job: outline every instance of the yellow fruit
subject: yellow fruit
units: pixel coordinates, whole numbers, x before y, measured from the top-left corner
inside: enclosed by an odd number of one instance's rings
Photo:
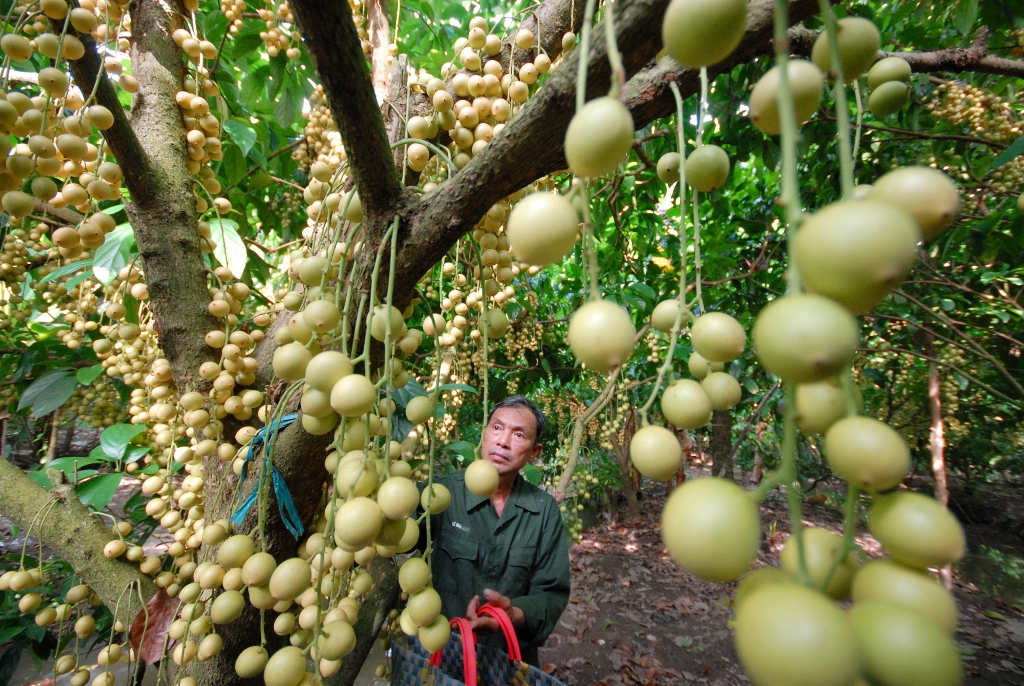
[[[943,231],[956,216],[960,202],[960,195],[956,186],[948,176],[939,170],[922,166],[911,166],[896,169],[884,175],[875,181],[867,199],[884,202],[899,207],[912,215],[920,228],[925,239],[931,239]]]
[[[296,598],[311,585],[310,567],[306,561],[296,557],[287,559],[277,566],[270,578],[268,586],[271,596],[277,600],[290,600]]]
[[[300,408],[305,415],[310,415],[314,417],[326,417],[334,414],[330,404],[330,397],[329,392],[323,392],[311,387],[304,390],[301,397]]]
[[[678,299],[670,299],[660,302],[655,308],[651,317],[651,323],[653,328],[664,333],[670,333],[677,319],[679,311],[685,308]],[[686,321],[685,314],[680,326],[685,325]]]
[[[432,514],[439,514],[445,510],[449,505],[451,501],[451,495],[449,490],[441,484],[436,483],[423,489],[421,496],[421,505]]]
[[[759,314],[754,326],[753,340],[758,359],[764,367],[787,383],[808,383],[836,376],[850,364],[859,343],[859,332],[856,320],[838,303],[819,295],[803,294],[783,296],[774,300]]]
[[[818,382],[798,385],[796,394],[797,406],[796,424],[807,432],[823,434],[836,422],[847,416],[847,407],[845,391],[831,379]]]
[[[273,557],[269,553],[261,552],[253,555],[246,560],[242,567],[242,581],[249,586],[266,586],[268,583],[277,565]]]
[[[879,31],[871,21],[860,17],[847,17],[838,21],[836,36],[845,83],[850,84],[871,65],[881,45],[881,37]],[[822,31],[815,42],[812,51],[812,61],[824,72],[829,72],[832,68],[832,52],[827,31]]]
[[[726,362],[740,356],[745,348],[746,338],[745,332],[737,320],[729,315],[718,312],[708,312],[697,318],[691,327],[691,339],[695,350],[708,360],[714,362]]]
[[[730,169],[730,162],[727,153],[717,145],[701,145],[692,152],[688,157],[685,164],[686,181],[689,186],[700,192],[709,192],[718,188],[724,184],[728,177]]]
[[[571,170],[577,175],[587,177],[598,177],[613,172],[625,159],[632,146],[634,133],[633,119],[627,107],[616,99],[606,96],[590,101],[574,115],[566,131],[565,144],[565,155]]]
[[[335,539],[339,544],[343,544],[354,550],[358,550],[371,544],[381,531],[383,520],[381,510],[377,503],[366,497],[356,497],[342,505],[335,516]]]
[[[320,654],[324,659],[333,660],[339,660],[349,654],[354,648],[356,644],[356,637],[353,627],[345,621],[336,621],[326,624],[323,628],[326,635],[322,636],[319,641]]]
[[[407,329],[403,319],[401,311],[392,306],[390,309],[390,317],[387,316],[386,307],[382,306],[375,309],[370,324],[370,334],[373,339],[383,343],[387,335],[387,328],[390,322],[391,334],[392,340],[397,341],[405,335]]]
[[[688,369],[692,376],[699,380],[706,378],[710,373],[724,371],[724,362],[710,362],[699,353],[694,351],[688,359]]]
[[[662,412],[667,420],[674,425],[688,429],[694,429],[704,425],[710,421],[713,408],[707,393],[697,381],[683,379],[671,384],[663,393],[661,402]]]
[[[364,376],[359,374],[350,374],[338,380],[331,391],[331,406],[341,416],[355,418],[367,413],[376,405],[377,391],[372,382]]]
[[[628,313],[620,306],[610,300],[595,300],[588,303],[575,312],[571,319],[568,332],[569,344],[576,358],[597,372],[605,373],[626,362],[632,353],[634,347],[635,329]]]
[[[894,114],[903,108],[910,101],[910,90],[907,84],[896,81],[891,81],[881,85],[872,92],[868,100],[868,108],[875,117],[884,117]]]
[[[877,601],[898,604],[918,614],[938,626],[948,636],[952,636],[958,623],[957,607],[952,595],[939,581],[927,573],[905,567],[889,560],[873,560],[865,565],[854,578],[851,595],[855,603]]]
[[[242,651],[238,656],[235,663],[235,670],[238,675],[243,678],[251,678],[256,676],[262,672],[267,664],[269,656],[265,648],[261,646],[250,646]]]
[[[226,568],[242,567],[244,564],[254,552],[254,545],[253,540],[246,535],[239,534],[231,537],[221,543],[217,551],[217,559],[219,564]]]
[[[798,585],[782,584],[766,584],[752,593],[737,610],[735,622],[735,646],[743,667],[754,686],[852,686],[862,667],[854,629],[846,615],[823,595]]]
[[[495,466],[485,459],[476,459],[465,469],[465,481],[467,489],[472,493],[482,498],[489,498],[497,489],[499,482],[499,475]]]
[[[23,62],[29,60],[33,53],[33,49],[29,40],[23,36],[12,32],[4,35],[0,40],[0,49],[15,62]]]
[[[824,93],[824,79],[821,70],[810,61],[798,59],[789,60],[787,72],[794,101],[797,124],[805,123],[817,109]],[[776,135],[781,133],[780,113],[778,107],[779,83],[781,73],[777,65],[767,72],[755,86],[750,97],[750,117],[754,124],[765,133]]]
[[[264,681],[267,686],[298,686],[305,676],[306,656],[301,649],[293,646],[287,646],[280,649],[271,656],[264,669]]]
[[[738,45],[745,32],[747,0],[673,0],[667,9],[662,24],[663,45],[670,56],[684,66],[692,69],[715,64],[726,58]]]
[[[798,579],[778,567],[761,567],[744,574],[739,580],[733,599],[733,610],[738,613],[742,604],[757,590],[765,586],[783,584],[799,584]]]
[[[210,617],[215,624],[226,624],[235,620],[241,613],[245,606],[245,600],[241,593],[237,591],[225,591],[216,597],[211,607]]]
[[[906,608],[892,603],[871,601],[854,604],[849,616],[861,648],[867,676],[876,683],[892,686],[957,686],[962,683],[963,673],[959,651],[949,636],[935,624]]]
[[[286,381],[296,381],[304,377],[306,368],[312,357],[311,352],[301,343],[294,341],[276,349],[273,356],[272,366],[276,377]]]
[[[680,177],[679,172],[681,164],[681,155],[677,152],[667,152],[658,160],[657,167],[657,173],[660,180],[667,184],[673,183],[678,181]]]
[[[406,407],[406,416],[413,425],[425,423],[434,416],[435,412],[434,404],[428,396],[418,396],[411,399]]]
[[[330,394],[335,384],[343,377],[353,373],[353,365],[347,356],[341,353],[333,351],[323,351],[312,357],[306,367],[306,382],[313,388],[323,393]]]
[[[421,627],[428,625],[440,614],[441,608],[441,599],[438,593],[432,588],[425,588],[410,595],[408,603],[408,608],[410,616],[417,625]]]
[[[866,312],[882,301],[894,285],[903,280],[917,259],[921,235],[913,218],[903,210],[882,202],[867,200],[849,200],[831,204],[811,216],[801,227],[793,239],[794,257],[808,290],[827,296],[839,302],[856,314]]]
[[[416,593],[425,588],[429,582],[430,578],[430,571],[429,566],[422,558],[416,557],[411,557],[402,565],[399,571],[399,584],[404,592],[411,595]]]
[[[738,381],[731,375],[724,372],[712,372],[700,383],[705,390],[711,402],[713,410],[722,411],[731,409],[737,405],[742,398],[742,390]]]
[[[561,195],[545,192],[535,192],[526,196],[514,206],[507,221],[506,234],[517,259],[530,264],[544,266],[558,262],[572,251],[577,241],[580,222],[578,213],[570,201]],[[424,326],[427,335],[432,335]]]
[[[749,494],[733,482],[715,478],[700,478],[687,481],[668,497],[662,513],[662,536],[671,557],[686,570],[708,581],[730,581],[745,573],[757,555],[760,539],[758,506]]]
[[[911,67],[907,61],[899,57],[886,57],[874,64],[868,72],[867,79],[868,88],[873,90],[885,83],[897,81],[906,83],[910,81],[912,74]]]
[[[397,553],[403,553],[408,552],[415,547],[419,539],[420,530],[415,520],[411,518],[405,520],[405,531],[399,542],[395,547]]]
[[[377,487],[379,476],[379,471],[376,460],[372,458],[363,460],[365,454],[361,451],[354,451],[346,454],[342,460],[337,464],[335,483],[339,493],[346,498],[350,493],[356,497],[362,497],[369,496]]]
[[[678,472],[682,462],[682,451],[679,441],[671,431],[659,426],[646,426],[635,433],[630,442],[630,458],[635,468],[643,475],[658,481],[668,481]]]
[[[39,85],[49,94],[54,97],[62,97],[67,91],[69,84],[68,76],[61,70],[54,67],[45,67],[39,71],[37,76]]]
[[[418,636],[421,643],[428,652],[433,653],[443,649],[447,644],[450,638],[451,632],[448,619],[440,614],[432,623],[419,629]]]
[[[904,491],[877,497],[869,512],[868,529],[896,561],[911,567],[922,568],[938,567],[961,560],[965,551],[965,537],[961,525],[951,513],[932,498],[918,493]]]
[[[825,435],[824,450],[829,463],[835,473],[848,482],[869,490],[887,490],[900,484],[911,468],[909,449],[901,436],[885,423],[871,417],[847,417],[836,422]]]
[[[34,209],[35,200],[29,194],[15,190],[4,194],[1,202],[4,209],[12,216],[16,218],[21,218],[30,214]]]
[[[856,559],[852,550],[836,569],[829,582],[827,589],[821,589],[839,554],[843,541],[842,537],[825,529],[814,527],[805,527],[802,534],[805,560],[809,577],[816,590],[822,590],[835,599],[842,600],[848,596],[851,583],[856,570]],[[800,564],[796,536],[791,536],[786,542],[780,556],[781,568],[795,577],[800,574]]]
[[[303,321],[306,326],[314,332],[320,334],[333,330],[337,325],[340,319],[340,314],[337,307],[334,303],[327,300],[317,300],[307,304],[303,311]]]
[[[383,516],[391,520],[402,520],[413,515],[416,511],[420,498],[420,494],[414,482],[409,478],[393,476],[380,485],[377,498]],[[404,521],[401,529],[404,533]]]

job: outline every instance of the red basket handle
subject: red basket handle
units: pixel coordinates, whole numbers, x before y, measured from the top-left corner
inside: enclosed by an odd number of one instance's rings
[[[478,608],[477,613],[481,615],[488,615],[496,619],[501,629],[505,636],[508,647],[509,658],[517,662],[522,662],[522,656],[517,636],[513,625],[507,613],[500,607],[490,602],[488,602]]]
[[[467,686],[477,686],[477,668],[475,650],[475,637],[468,620],[461,617],[457,617],[450,620],[450,626],[459,630],[463,646],[464,670],[464,681]],[[429,661],[431,666],[439,667],[443,649],[432,654]]]

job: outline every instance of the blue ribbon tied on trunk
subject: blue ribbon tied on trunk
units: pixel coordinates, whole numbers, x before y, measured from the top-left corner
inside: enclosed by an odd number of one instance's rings
[[[296,412],[282,416],[257,432],[249,445],[249,452],[243,464],[240,477],[243,481],[246,477],[248,466],[262,450],[266,465],[257,484],[230,518],[231,523],[241,524],[262,490],[268,466],[272,484],[281,517],[288,531],[297,539],[301,537],[304,528],[285,480],[271,461],[274,441],[278,432],[288,427],[300,416]]]

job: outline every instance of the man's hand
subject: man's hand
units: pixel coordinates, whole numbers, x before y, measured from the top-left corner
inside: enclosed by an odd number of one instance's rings
[[[469,621],[471,629],[484,635],[501,631],[497,620],[487,615],[477,615],[480,604],[479,596],[473,596],[467,608],[466,617]],[[491,589],[485,589],[484,594],[485,600],[503,609],[510,618],[514,627],[522,627],[525,623],[525,616],[520,608],[513,606],[510,599]]]

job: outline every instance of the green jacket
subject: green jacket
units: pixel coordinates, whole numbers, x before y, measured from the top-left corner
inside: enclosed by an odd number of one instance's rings
[[[463,472],[434,479],[451,490],[451,503],[444,513],[430,517],[433,548],[433,586],[442,599],[442,613],[449,618],[465,616],[467,606],[475,594],[484,602],[483,591],[487,587],[506,596],[525,614],[526,626],[516,629],[525,661],[538,667],[538,649],[555,627],[569,600],[570,580],[567,538],[558,505],[552,496],[518,476],[500,519],[489,499],[473,495],[465,486]],[[482,643],[505,650],[505,638],[500,633],[481,638]],[[425,546],[425,535],[420,536],[420,545]]]

